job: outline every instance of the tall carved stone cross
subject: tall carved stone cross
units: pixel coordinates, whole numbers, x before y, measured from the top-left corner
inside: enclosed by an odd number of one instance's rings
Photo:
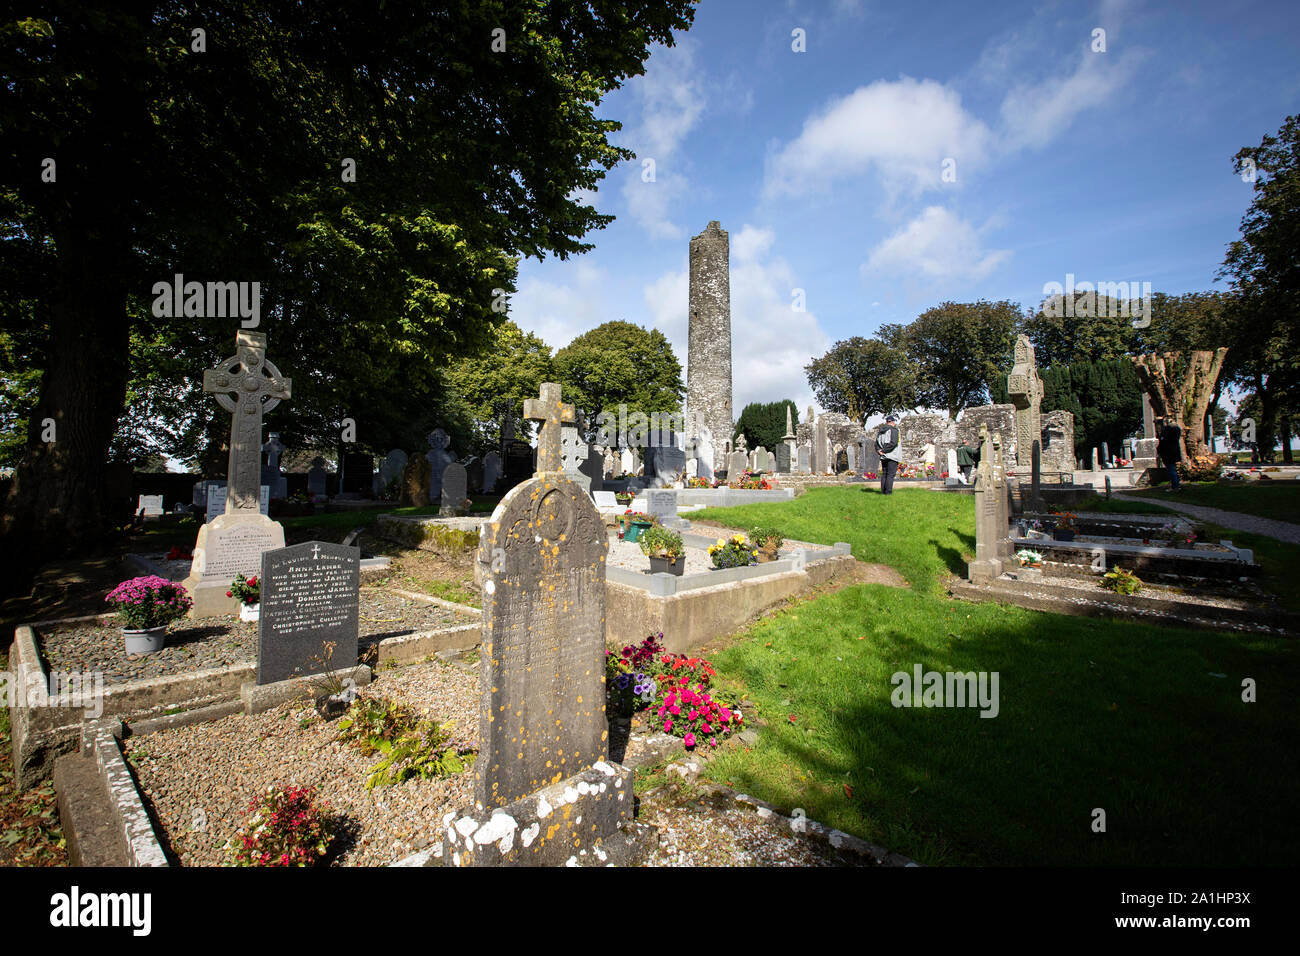
[[[242,330],[237,333],[237,354],[204,373],[204,391],[213,393],[221,407],[232,414],[231,436],[228,466],[227,514],[242,512],[260,513],[260,466],[262,443],[261,438],[263,415],[290,397],[291,380],[282,376],[276,366],[265,358],[266,334]]]
[[[575,407],[562,402],[560,384],[547,382],[541,385],[538,399],[527,399],[524,403],[524,411],[526,419],[543,423],[539,432],[536,474],[563,472],[562,445],[562,425],[576,423]]]
[[[1007,388],[1011,402],[1015,405],[1016,435],[1016,465],[1027,469],[1031,467],[1033,442],[1041,440],[1041,402],[1044,390],[1042,381],[1038,374],[1033,347],[1027,336],[1021,334],[1015,342],[1014,364],[1007,381]]]

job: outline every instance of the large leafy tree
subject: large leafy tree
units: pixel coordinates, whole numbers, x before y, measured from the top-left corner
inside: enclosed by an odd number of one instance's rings
[[[552,379],[552,349],[537,335],[523,331],[510,320],[497,328],[493,345],[480,355],[455,363],[444,375],[445,382],[473,426],[477,448],[484,449],[498,444],[507,411],[512,410],[518,427],[523,429],[523,400],[537,397],[542,383]]]
[[[746,405],[736,423],[732,437],[733,444],[741,434],[745,435],[748,448],[755,449],[762,446],[769,450],[774,450],[786,433],[786,409],[790,410],[791,426],[796,427],[799,422],[798,410],[793,400],[786,400],[767,403],[750,403]]]
[[[1074,292],[1074,308],[1066,308],[1067,304],[1060,295],[1044,301],[1037,312],[1025,317],[1020,330],[1028,336],[1034,347],[1036,361],[1040,366],[1067,365],[1079,361],[1095,362],[1128,354],[1135,347],[1137,332],[1134,323],[1142,320],[1126,313],[1131,309],[1127,302],[1098,294]]]
[[[650,43],[669,43],[694,15],[689,0],[444,4],[401,2],[377,6],[287,0],[233,0],[217,5],[36,3],[0,31],[0,276],[35,275],[0,313],[8,349],[30,327],[24,357],[42,376],[30,413],[25,452],[4,507],[4,535],[36,548],[25,560],[71,545],[92,545],[103,528],[103,469],[132,378],[132,336],[153,337],[143,326],[171,325],[171,347],[193,378],[231,352],[237,321],[212,318],[159,319],[148,313],[152,284],[180,272],[189,280],[260,281],[271,356],[294,381],[294,404],[306,431],[329,436],[349,417],[382,448],[377,420],[363,427],[372,404],[403,393],[418,401],[446,359],[485,347],[500,319],[491,302],[512,288],[517,257],[585,252],[584,235],[609,220],[575,198],[631,152],[606,140],[619,124],[594,115],[601,96],[642,69]],[[50,418],[58,439],[45,443],[39,425]],[[347,160],[355,161],[355,182],[344,181]]]
[[[1239,334],[1225,364],[1224,375],[1252,391],[1256,398],[1254,423],[1257,447],[1266,460],[1271,460],[1280,420],[1300,408],[1300,252],[1300,127],[1300,116],[1288,116],[1276,135],[1265,135],[1259,146],[1242,148],[1233,158],[1236,170],[1254,175],[1252,203],[1241,221],[1241,238],[1231,243],[1219,274],[1230,279],[1238,301],[1231,315]],[[1288,419],[1283,440],[1284,454],[1290,460],[1290,423]]]
[[[597,418],[603,411],[617,419],[620,405],[627,405],[625,413],[680,413],[684,389],[680,365],[665,335],[658,330],[648,330],[626,321],[609,321],[579,336],[555,353],[553,367],[556,379],[562,386],[564,399],[585,414],[590,433],[597,430]]]
[[[884,326],[879,336],[887,342],[902,344],[917,373],[916,403],[920,406],[946,409],[953,419],[965,407],[985,403],[993,382],[1005,377],[1011,365],[1015,335],[1022,318],[1019,305],[1010,301],[992,302],[982,300],[972,303],[945,302],[928,310],[907,326]]]
[[[915,367],[902,347],[877,339],[854,337],[836,343],[826,354],[813,360],[806,368],[809,383],[818,402],[827,410],[840,413],[863,425],[873,415],[899,411],[917,406],[917,379]]]

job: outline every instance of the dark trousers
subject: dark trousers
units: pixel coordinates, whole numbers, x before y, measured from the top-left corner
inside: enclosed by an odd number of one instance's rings
[[[960,466],[959,471],[969,484],[972,471],[974,466],[970,465],[963,466]]]
[[[1173,490],[1179,490],[1181,483],[1178,471],[1178,462],[1166,463],[1166,468],[1169,475]]]
[[[883,494],[892,494],[894,480],[898,467],[899,463],[895,460],[887,458],[881,458],[881,489]]]

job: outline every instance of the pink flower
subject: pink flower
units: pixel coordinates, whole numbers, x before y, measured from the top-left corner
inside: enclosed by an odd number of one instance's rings
[[[685,735],[684,740],[685,746],[689,748],[695,746],[696,740],[695,735],[688,731]]]
[[[673,723],[671,719],[666,719],[664,723],[664,732],[671,732],[672,727]]]

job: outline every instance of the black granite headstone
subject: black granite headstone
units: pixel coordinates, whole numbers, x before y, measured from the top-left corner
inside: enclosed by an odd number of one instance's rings
[[[534,472],[534,458],[532,446],[526,441],[516,439],[507,443],[504,465],[504,474],[505,488],[511,488],[531,478]]]
[[[791,472],[791,457],[789,445],[783,442],[776,446],[776,472],[783,474],[787,474]]]
[[[371,495],[373,487],[374,461],[372,456],[364,453],[345,453],[343,457],[342,480],[342,493]]]
[[[264,551],[262,555],[257,684],[265,684],[322,671],[327,641],[336,644],[329,664],[332,669],[352,668],[357,664],[359,621],[359,578],[360,548],[315,541],[276,550]]]

